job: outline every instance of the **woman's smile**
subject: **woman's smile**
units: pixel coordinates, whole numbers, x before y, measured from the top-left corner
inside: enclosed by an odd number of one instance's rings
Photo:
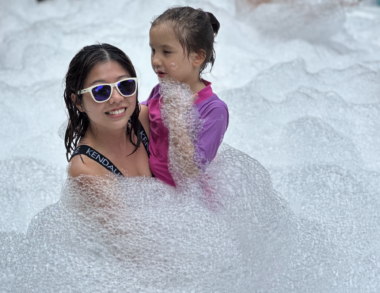
[[[114,119],[116,119],[124,116],[126,112],[127,107],[121,107],[123,108],[114,109],[110,111],[106,112],[106,115],[111,118]]]

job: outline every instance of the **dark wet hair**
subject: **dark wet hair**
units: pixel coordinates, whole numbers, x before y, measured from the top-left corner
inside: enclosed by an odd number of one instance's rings
[[[154,19],[152,23],[152,27],[159,25],[163,23],[168,23],[172,25],[175,33],[183,49],[187,51],[188,56],[193,52],[198,53],[202,50],[206,52],[206,57],[200,68],[200,74],[210,62],[211,65],[210,72],[214,64],[216,56],[214,48],[214,40],[220,28],[220,23],[212,13],[186,6],[187,7],[172,7]]]
[[[109,44],[94,44],[96,45],[87,46],[80,50],[74,57],[70,63],[65,79],[64,101],[65,101],[68,113],[68,123],[65,135],[66,158],[69,162],[69,156],[77,146],[79,141],[83,138],[88,128],[90,120],[85,112],[80,112],[76,106],[78,102],[83,108],[83,102],[82,95],[76,93],[83,89],[86,78],[94,66],[100,63],[104,63],[112,60],[117,62],[129,73],[131,77],[136,77],[136,72],[131,61],[125,53],[119,49]],[[133,153],[139,148],[141,141],[139,116],[138,89],[136,92],[136,106],[134,111],[130,118],[130,122],[127,127],[127,134],[129,134],[130,140],[135,147]],[[132,138],[132,129],[137,138],[136,144]],[[76,97],[75,102],[72,101],[71,96],[73,93]]]

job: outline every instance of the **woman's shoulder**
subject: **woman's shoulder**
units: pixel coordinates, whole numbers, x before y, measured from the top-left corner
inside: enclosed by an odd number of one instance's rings
[[[108,171],[101,165],[95,161],[91,159],[85,155],[79,154],[77,154],[72,156],[68,169],[68,174],[72,177],[77,177],[81,175],[103,176],[106,175]]]

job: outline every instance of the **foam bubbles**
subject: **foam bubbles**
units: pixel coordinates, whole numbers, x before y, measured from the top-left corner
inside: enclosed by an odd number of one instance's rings
[[[360,256],[365,255],[372,259],[378,257],[372,246],[376,239],[371,244],[357,237],[360,233],[377,231],[377,225],[367,225],[370,217],[356,212],[348,193],[355,195],[356,200],[363,200],[364,186],[357,186],[344,170],[321,168],[317,171],[299,170],[281,178],[285,182],[294,179],[296,188],[305,187],[304,192],[315,192],[311,197],[300,204],[298,214],[294,214],[287,203],[273,188],[268,172],[257,161],[223,143],[217,156],[207,169],[203,185],[182,185],[181,190],[173,188],[154,178],[127,178],[82,176],[76,179],[69,177],[64,186],[60,201],[47,207],[33,218],[26,235],[11,233],[2,233],[0,239],[1,251],[9,256],[0,262],[7,274],[1,289],[15,292],[52,290],[57,291],[67,289],[84,292],[105,291],[157,292],[161,290],[175,292],[187,291],[208,292],[215,290],[222,292],[251,292],[255,290],[269,292],[286,292],[290,290],[312,292],[319,292],[324,290],[345,291],[352,289],[351,280],[357,280],[356,286],[365,290],[373,288],[369,272],[379,271]],[[311,172],[324,178],[326,183],[322,188],[305,186],[303,176]],[[366,201],[368,211],[375,212],[376,208]],[[330,190],[339,191],[333,199],[329,198]],[[333,209],[338,205],[344,208],[340,212]],[[288,191],[286,196],[294,196],[294,191]],[[358,219],[363,221],[361,226],[356,225]],[[315,184],[321,180],[314,176]],[[339,283],[335,280],[339,272]],[[354,269],[359,265],[361,270]]]
[[[308,1],[290,1],[284,0],[282,1],[251,1],[239,1],[241,14],[245,16],[246,21],[248,21],[264,35],[284,40],[295,38],[301,38],[313,42],[326,42],[336,33],[343,28],[345,17],[341,7],[337,1],[331,0],[325,0],[316,2]]]
[[[379,292],[379,203],[380,137],[379,78],[380,10],[368,2],[351,6],[352,1],[292,1],[278,0],[252,7],[234,5],[231,1],[205,2],[204,10],[213,12],[221,23],[216,45],[217,61],[211,74],[205,73],[205,79],[212,81],[214,90],[230,109],[229,127],[224,140],[237,149],[222,145],[219,153],[196,183],[185,180],[180,175],[181,188],[176,190],[153,178],[97,179],[88,186],[70,178],[63,184],[66,173],[65,151],[57,130],[65,118],[61,84],[69,62],[81,47],[96,42],[108,42],[121,48],[130,56],[139,74],[139,97],[145,101],[156,81],[156,76],[150,70],[148,35],[150,20],[175,2],[171,1],[115,1],[114,7],[102,0],[65,1],[57,0],[40,2],[29,0],[7,3],[1,11],[0,100],[1,168],[0,255],[0,291],[11,292],[75,291],[90,292]],[[189,101],[192,92],[178,84],[173,86],[183,107],[172,106],[173,112],[181,109],[179,122],[190,140],[196,137],[196,124]],[[193,161],[191,156],[175,161],[178,153],[171,149],[171,166]],[[175,173],[182,168],[171,167]],[[235,149],[243,151],[258,161]]]
[[[200,117],[196,107],[194,106],[194,102],[197,97],[190,89],[188,85],[167,78],[165,79],[160,79],[160,93],[162,97],[161,111],[164,124],[169,129],[169,148],[168,152],[169,164],[169,169],[177,186],[184,184],[188,184],[188,180],[195,180],[200,175],[198,166],[202,166],[194,145],[202,128],[203,122]]]
[[[259,288],[264,291],[281,289],[285,292],[298,284],[298,279],[307,275],[303,270],[305,252],[309,255],[308,263],[316,269],[326,272],[317,276],[332,285],[328,266],[336,265],[334,257],[343,253],[325,237],[321,228],[297,221],[285,202],[273,191],[269,174],[258,162],[223,144],[221,150],[206,172],[208,188],[191,185],[185,186],[179,191],[153,178],[98,178],[82,176],[76,179],[68,178],[59,202],[46,208],[34,217],[25,237],[14,234],[4,234],[1,242],[3,251],[16,248],[17,254],[12,254],[11,262],[5,261],[8,273],[13,276],[2,285],[4,289],[14,291],[63,290],[68,283],[71,290],[84,292],[105,291],[158,292],[156,290],[209,292],[215,290],[222,292],[250,292]],[[318,239],[310,239],[308,232],[311,228],[315,230],[313,236],[318,235]],[[316,280],[309,276],[307,283],[311,284]],[[16,282],[22,277],[24,282]]]
[[[42,161],[31,158],[19,158],[10,160],[0,160],[0,183],[2,187],[2,212],[0,216],[0,231],[6,231],[25,232],[32,217],[47,205],[58,201],[61,187],[61,182],[64,177],[64,170],[56,167],[51,167]]]

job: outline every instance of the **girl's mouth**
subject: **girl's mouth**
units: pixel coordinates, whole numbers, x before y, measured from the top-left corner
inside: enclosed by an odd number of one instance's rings
[[[166,73],[162,71],[158,71],[156,72],[159,78],[161,78],[165,77]]]

